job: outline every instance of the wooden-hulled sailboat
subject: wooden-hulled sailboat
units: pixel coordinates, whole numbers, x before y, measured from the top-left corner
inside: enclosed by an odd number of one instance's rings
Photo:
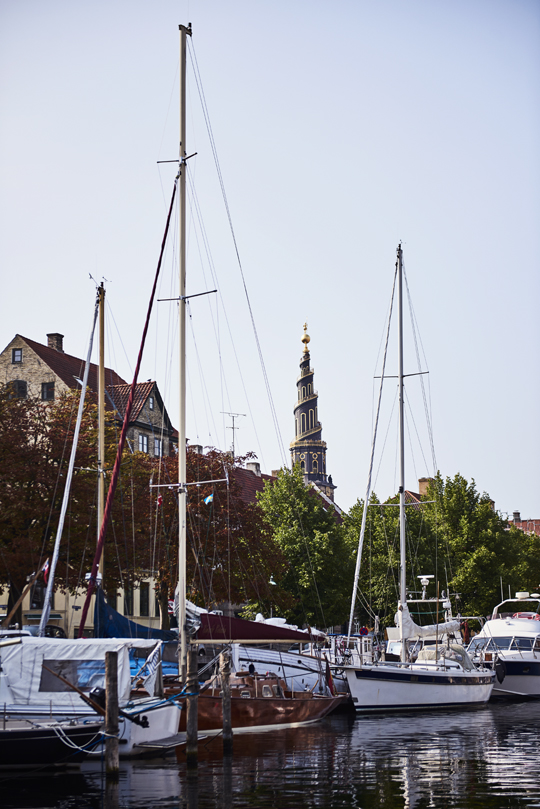
[[[459,628],[459,624],[449,627],[442,626],[418,627],[412,620],[407,603],[404,433],[403,302],[403,281],[402,248],[398,246],[396,268],[398,285],[399,429],[400,473],[399,504],[400,544],[400,576],[399,601],[396,619],[400,634],[401,653],[399,662],[373,661],[344,667],[355,709],[359,712],[403,710],[477,705],[488,701],[494,685],[495,673],[485,668],[476,668],[462,646],[426,648],[420,651],[415,662],[409,659],[407,639]],[[351,608],[351,627],[356,594],[363,536],[370,492],[370,482],[366,495]]]

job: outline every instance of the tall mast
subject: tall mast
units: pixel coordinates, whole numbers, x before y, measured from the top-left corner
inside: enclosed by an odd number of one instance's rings
[[[405,511],[405,475],[404,452],[404,411],[403,358],[403,283],[402,260],[402,249],[400,244],[397,251],[398,261],[398,325],[399,353],[398,381],[399,393],[399,447],[400,469],[399,504],[400,536],[400,609],[406,608],[406,534]],[[403,643],[402,650],[402,659],[405,660],[405,642],[402,636]]]
[[[98,289],[99,315],[99,361],[98,384],[98,498],[97,525],[97,541],[99,538],[103,519],[105,500],[105,475],[104,471],[105,461],[105,378],[104,353],[105,329],[104,325],[105,319],[104,315],[105,303],[105,290],[103,281]],[[99,568],[103,582],[104,564],[104,555],[102,552]]]
[[[179,302],[179,350],[180,370],[179,391],[178,464],[179,484],[178,493],[179,515],[179,579],[178,583],[179,601],[179,672],[182,682],[186,682],[187,674],[186,594],[186,453],[186,314],[185,310],[186,278],[186,159],[186,61],[187,35],[191,35],[191,26],[180,25],[180,122],[179,133],[180,137],[179,150]]]

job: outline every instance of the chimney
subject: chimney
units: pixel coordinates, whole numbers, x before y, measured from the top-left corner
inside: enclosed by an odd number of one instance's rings
[[[261,472],[260,463],[258,462],[248,462],[250,463],[246,463],[246,469],[250,471],[256,475],[256,476],[261,477]]]
[[[514,511],[513,514],[513,518],[514,522],[520,522],[521,520],[520,512],[518,511]]]
[[[433,478],[427,477],[423,477],[418,480],[418,487],[420,496],[424,496],[427,494],[427,490],[429,485],[433,480]]]
[[[51,333],[47,334],[48,342],[48,347],[57,351],[63,354],[63,341],[64,335],[59,333]]]
[[[203,446],[198,444],[192,444],[187,447],[188,451],[190,451],[199,454],[204,454],[203,450]]]

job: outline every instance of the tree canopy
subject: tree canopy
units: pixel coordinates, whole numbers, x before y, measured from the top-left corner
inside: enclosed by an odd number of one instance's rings
[[[291,470],[281,469],[275,481],[266,483],[264,490],[258,496],[258,502],[263,512],[266,523],[271,528],[273,539],[287,561],[287,567],[274,575],[280,586],[290,594],[294,601],[286,615],[293,623],[327,627],[343,623],[348,614],[352,584],[353,560],[346,544],[342,526],[333,509],[310,487],[305,486],[301,470],[296,466]]]
[[[503,586],[503,597],[518,590],[536,590],[540,581],[540,537],[526,535],[512,526],[495,511],[488,495],[479,493],[474,480],[469,482],[459,474],[444,479],[439,473],[431,482],[421,504],[411,503],[406,506],[407,530],[407,585],[409,593],[421,593],[418,576],[428,574],[435,576],[427,595],[436,596],[437,581],[440,589],[456,594],[452,608],[464,615],[489,615],[501,598],[501,582]],[[393,624],[399,589],[399,521],[398,497],[391,499],[383,506],[373,494],[369,508],[360,577],[360,593],[356,610],[363,622],[372,622],[374,615],[380,615],[384,625]],[[345,532],[351,547],[358,542],[364,504],[358,501],[345,518]]]

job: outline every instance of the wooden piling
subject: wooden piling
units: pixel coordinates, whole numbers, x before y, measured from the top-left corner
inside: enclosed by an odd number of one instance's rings
[[[199,690],[198,673],[198,656],[196,647],[192,647],[188,650],[187,657],[187,686],[186,709],[187,713],[186,718],[186,761],[188,767],[196,768],[198,763],[198,694]]]
[[[119,714],[118,693],[118,653],[114,651],[106,651],[105,657],[106,714],[105,731],[106,735],[105,750],[105,762],[107,778],[114,779],[119,777],[119,754],[118,735],[119,731],[118,718]]]
[[[230,656],[228,652],[224,652],[220,654],[220,672],[222,695],[223,734],[223,752],[228,755],[232,754],[233,744],[233,736],[231,716],[231,700],[230,677]]]

